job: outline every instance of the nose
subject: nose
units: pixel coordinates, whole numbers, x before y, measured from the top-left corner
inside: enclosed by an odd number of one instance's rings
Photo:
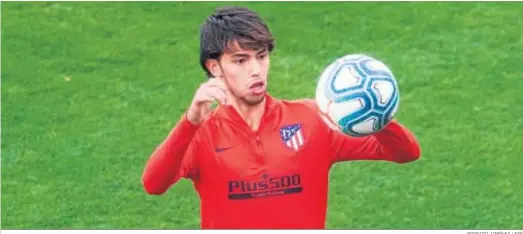
[[[259,76],[261,71],[261,62],[257,60],[254,60],[252,64],[251,71],[251,76]]]

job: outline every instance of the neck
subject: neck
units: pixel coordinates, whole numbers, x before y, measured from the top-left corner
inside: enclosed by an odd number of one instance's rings
[[[230,103],[246,123],[250,126],[252,130],[256,131],[259,127],[261,122],[261,119],[264,113],[265,109],[266,98],[264,98],[263,101],[256,105],[249,105],[239,100],[235,100]]]

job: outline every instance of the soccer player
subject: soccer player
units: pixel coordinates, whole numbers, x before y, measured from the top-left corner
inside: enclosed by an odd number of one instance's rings
[[[201,201],[201,229],[324,229],[328,194],[328,177],[330,169],[334,163],[353,160],[384,160],[399,163],[411,162],[420,158],[420,147],[414,135],[405,127],[394,120],[381,131],[366,137],[350,137],[332,129],[324,122],[314,101],[307,99],[291,101],[277,99],[266,92],[268,78],[270,55],[274,48],[274,38],[266,25],[254,11],[240,7],[228,7],[219,9],[202,24],[200,31],[200,62],[209,79],[198,88],[190,105],[175,127],[153,153],[145,166],[142,180],[146,193],[154,195],[161,195],[182,178],[191,179]],[[212,111],[211,105],[215,100],[220,104]]]

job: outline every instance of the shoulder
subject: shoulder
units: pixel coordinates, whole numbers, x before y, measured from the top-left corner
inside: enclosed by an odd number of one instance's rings
[[[299,99],[295,100],[283,100],[281,101],[282,105],[294,112],[294,111],[302,113],[304,112],[307,113],[311,113],[318,114],[319,109],[316,103],[313,99]]]
[[[337,126],[328,121],[328,119],[323,115],[321,110],[314,99],[300,99],[296,100],[282,100],[283,105],[286,105],[289,109],[289,113],[295,118],[299,118],[307,122],[316,128],[325,129],[332,129],[337,130],[338,128]]]
[[[314,99],[298,99],[296,100],[282,100],[281,103],[284,108],[287,115],[294,119],[298,119],[302,120],[311,124],[314,123],[313,126],[317,126],[317,122],[321,122],[321,113],[319,108]]]

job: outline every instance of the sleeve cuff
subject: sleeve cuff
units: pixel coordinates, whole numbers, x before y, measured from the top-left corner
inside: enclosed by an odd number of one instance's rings
[[[189,121],[187,117],[187,112],[185,112],[182,117],[179,123],[179,126],[183,129],[188,131],[192,131],[195,132],[201,125],[201,123],[197,125]]]

